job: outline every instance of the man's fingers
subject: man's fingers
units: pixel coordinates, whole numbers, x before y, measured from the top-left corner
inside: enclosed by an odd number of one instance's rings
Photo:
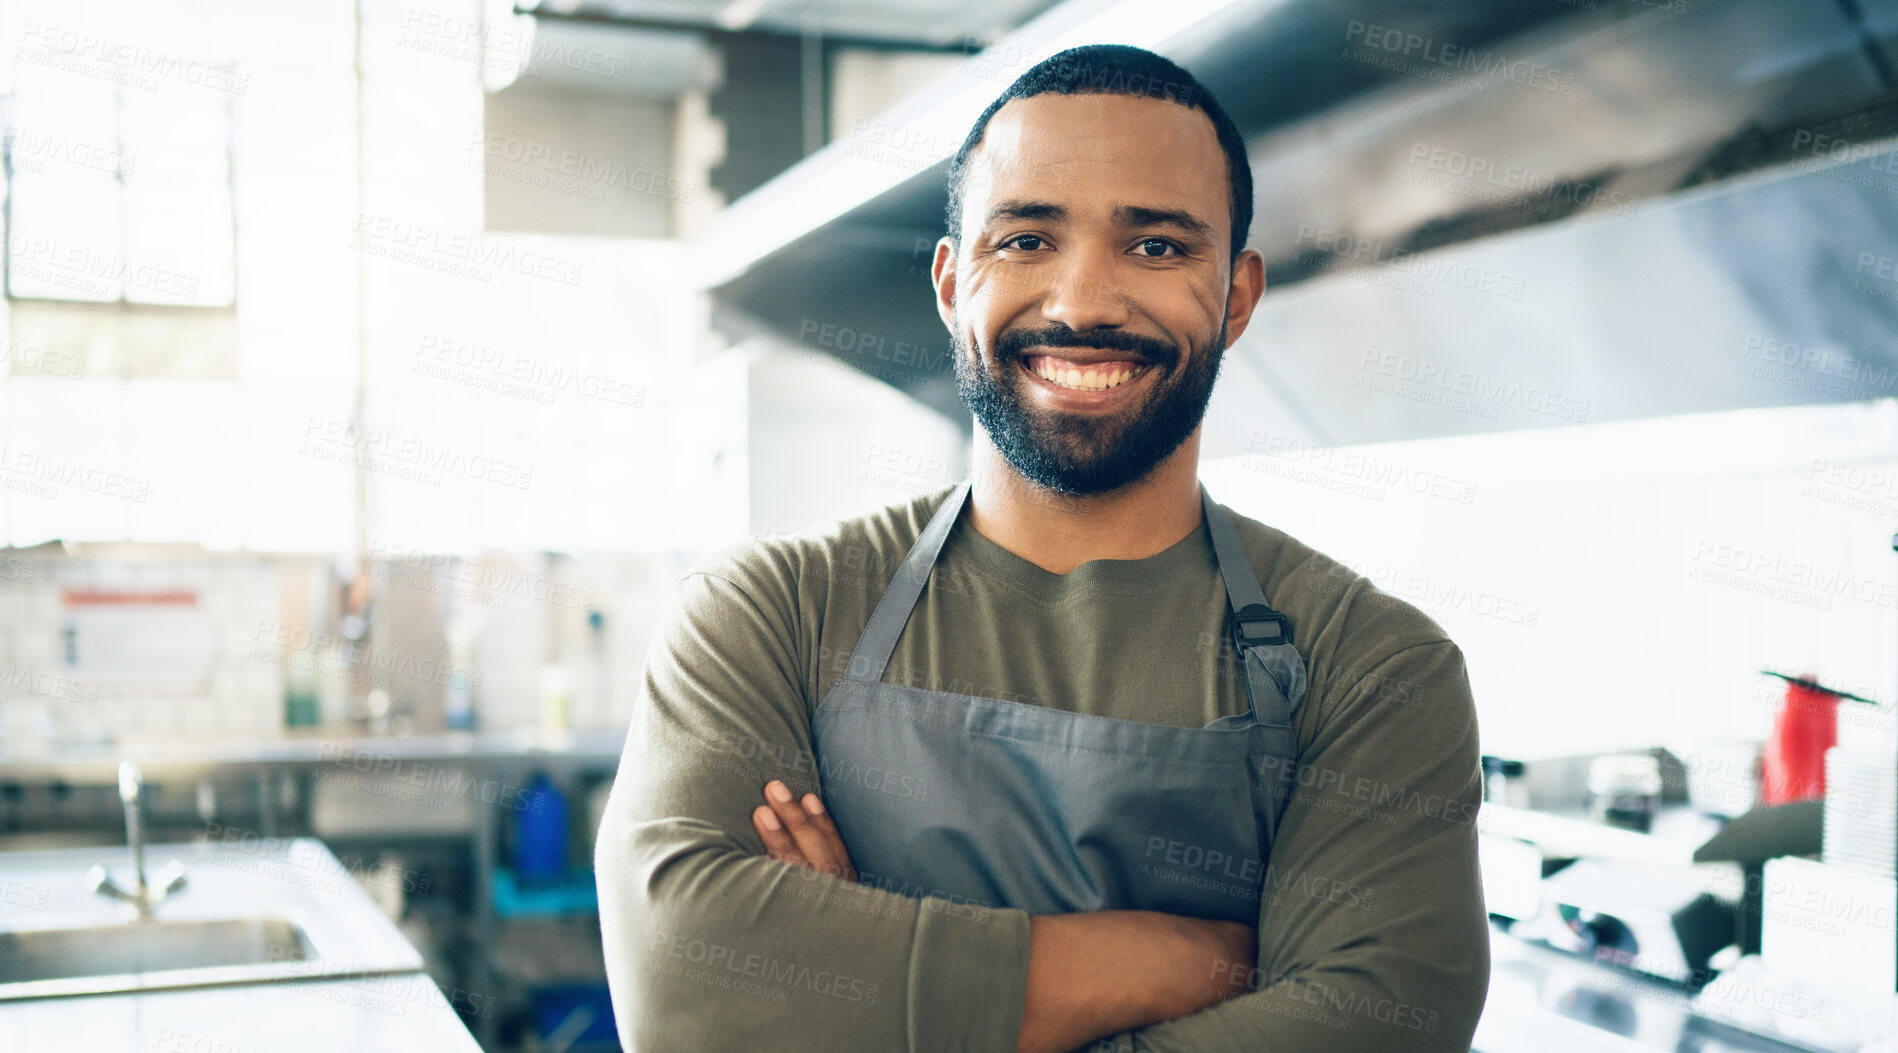
[[[827,809],[823,808],[821,800],[814,794],[806,794],[802,802],[813,823],[826,838],[832,851],[842,867],[844,877],[853,882],[857,880],[857,875],[840,833]]]
[[[768,855],[774,859],[799,865],[808,865],[771,807],[762,805],[755,809],[752,817],[755,830],[759,833]]]
[[[798,850],[813,869],[834,876],[843,876],[844,866],[830,846],[827,836],[813,824],[811,816],[796,802],[788,788],[781,781],[773,780],[765,786],[767,802],[790,835]]]

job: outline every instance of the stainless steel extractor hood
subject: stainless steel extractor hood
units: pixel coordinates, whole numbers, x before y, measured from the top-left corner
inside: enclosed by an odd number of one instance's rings
[[[1287,0],[1238,5],[1160,49],[1195,72],[1235,115],[1251,146],[1258,208],[1249,243],[1267,258],[1268,290],[1250,331],[1232,348],[1209,416],[1206,455],[1245,452],[1260,432],[1328,445],[1890,394],[1897,287],[1885,258],[1898,254],[1898,102],[1898,0],[1578,0],[1571,4],[1448,3],[1424,5]],[[737,334],[762,327],[878,375],[965,423],[927,281],[928,248],[940,234],[944,168],[940,163],[767,255],[716,289],[719,324]]]

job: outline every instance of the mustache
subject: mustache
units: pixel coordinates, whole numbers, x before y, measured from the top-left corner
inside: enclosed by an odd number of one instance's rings
[[[1019,359],[1028,348],[1040,346],[1054,348],[1063,347],[1098,348],[1136,354],[1157,365],[1170,368],[1176,364],[1179,352],[1173,344],[1150,337],[1119,330],[1104,329],[1086,332],[1078,332],[1064,326],[1033,329],[1017,329],[1004,333],[997,338],[994,346],[997,359]]]

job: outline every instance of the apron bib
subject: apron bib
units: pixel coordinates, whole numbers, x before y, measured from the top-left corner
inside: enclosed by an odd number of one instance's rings
[[[1166,726],[882,682],[889,660],[971,488],[966,480],[943,503],[893,576],[855,647],[845,674],[823,697],[812,719],[822,796],[863,883],[905,894],[1046,914],[1133,908],[1256,925],[1266,863],[1293,780],[1298,750],[1290,719],[1306,688],[1306,671],[1283,616],[1268,606],[1227,511],[1200,488],[1203,508],[1229,602],[1231,640],[1245,664],[1249,709],[1198,728]]]

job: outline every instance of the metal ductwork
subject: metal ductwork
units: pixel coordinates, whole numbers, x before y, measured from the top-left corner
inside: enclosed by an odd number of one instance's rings
[[[1898,82],[1898,0],[1576,0],[1572,3],[1347,3],[1337,0],[1238,3],[1162,48],[1213,90],[1249,139],[1257,208],[1249,242],[1268,262],[1268,288],[1250,329],[1230,350],[1208,420],[1206,455],[1246,452],[1260,433],[1335,445],[1891,394],[1898,284],[1883,260],[1898,253]],[[928,250],[939,235],[945,165],[937,165],[768,256],[716,290],[720,323],[736,334],[764,328],[872,372],[966,424],[928,284]],[[872,349],[905,346],[908,360],[814,339],[812,320],[864,335]]]

